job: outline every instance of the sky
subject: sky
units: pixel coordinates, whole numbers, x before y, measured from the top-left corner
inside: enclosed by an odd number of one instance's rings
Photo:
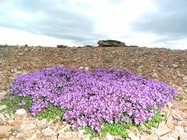
[[[0,0],[0,44],[2,45],[6,44],[11,45],[23,45],[27,44],[30,46],[48,46],[55,47],[61,44],[71,46],[77,46],[92,45],[97,46],[97,40],[112,39],[122,41],[129,45],[137,45],[141,47],[151,47],[177,49],[187,49],[187,0]]]

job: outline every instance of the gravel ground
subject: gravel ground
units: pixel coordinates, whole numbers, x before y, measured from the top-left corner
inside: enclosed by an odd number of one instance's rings
[[[187,120],[185,126],[181,125],[183,124],[178,125],[176,124],[183,120],[176,120],[174,116],[182,112],[176,112],[176,110],[182,110],[178,106],[187,106],[187,54],[187,50],[173,50],[161,48],[150,48],[142,47],[138,48],[130,47],[112,47],[108,48],[96,47],[73,47],[61,48],[39,47],[30,47],[4,46],[0,46],[0,98],[2,98],[4,94],[8,93],[11,85],[16,76],[21,74],[28,73],[45,68],[50,68],[58,65],[63,66],[68,68],[85,69],[91,71],[98,67],[121,69],[128,70],[135,74],[143,76],[146,78],[165,82],[170,85],[176,88],[178,95],[184,99],[180,102],[172,101],[166,110],[166,111],[172,113],[167,117],[172,116],[173,120],[171,121],[174,126],[183,127],[185,131],[183,132],[187,134]],[[180,128],[169,128],[173,132]],[[183,108],[182,111],[184,112],[187,108]],[[164,124],[168,123],[166,120]],[[10,137],[15,137],[11,135]],[[178,133],[180,138],[182,139]],[[159,137],[157,134],[157,138]]]

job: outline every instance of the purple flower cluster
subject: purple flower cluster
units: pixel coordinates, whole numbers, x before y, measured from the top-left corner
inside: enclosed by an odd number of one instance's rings
[[[63,119],[71,122],[73,128],[83,127],[88,126],[92,129],[97,131],[101,131],[102,127],[102,122],[114,123],[119,121],[128,122],[130,121],[135,124],[140,124],[151,119],[151,118],[155,113],[155,109],[164,107],[167,101],[173,99],[176,95],[176,91],[170,86],[162,82],[158,82],[153,80],[147,80],[142,77],[134,75],[128,71],[122,70],[107,69],[103,68],[98,68],[93,72],[89,72],[81,70],[67,69],[59,66],[54,68],[48,69],[44,69],[40,71],[35,72],[31,74],[21,75],[16,78],[14,84],[11,89],[12,93],[25,97],[27,96],[31,96],[33,101],[32,105],[30,109],[32,115],[37,115],[42,109],[47,108],[49,102],[66,110]]]

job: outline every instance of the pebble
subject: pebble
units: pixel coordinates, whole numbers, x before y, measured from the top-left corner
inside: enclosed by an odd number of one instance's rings
[[[18,109],[15,113],[16,117],[20,117],[23,118],[27,117],[27,113],[25,109]]]
[[[181,78],[185,81],[183,82],[187,82],[187,76],[183,76],[183,78]]]
[[[106,138],[108,140],[114,140],[113,136],[111,134],[107,133]]]
[[[47,119],[42,119],[44,120],[37,120],[37,123],[36,124],[38,128],[43,129],[47,128]]]
[[[2,114],[0,114],[0,125],[2,125],[6,124],[7,121],[6,120],[5,116]]]
[[[54,131],[50,128],[49,127],[47,128],[42,130],[42,134],[45,136],[51,136],[56,135],[55,131]]]
[[[10,131],[14,128],[11,126],[6,126],[0,125],[0,138],[5,138],[12,132]]]

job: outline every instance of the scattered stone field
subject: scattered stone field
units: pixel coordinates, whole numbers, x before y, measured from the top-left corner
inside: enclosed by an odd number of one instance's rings
[[[92,72],[94,69],[99,67],[108,68],[123,69],[128,70],[137,75],[143,76],[148,79],[153,79],[164,82],[174,87],[177,91],[177,96],[181,100],[173,100],[167,103],[167,106],[163,109],[162,113],[167,115],[166,116],[165,120],[158,125],[157,128],[152,129],[152,134],[150,135],[143,132],[139,132],[136,128],[129,132],[129,136],[128,140],[187,140],[187,50],[173,50],[161,48],[131,47],[71,47],[61,48],[39,47],[30,47],[8,46],[0,46],[0,100],[5,94],[10,93],[10,87],[17,75],[31,73],[35,71],[40,70],[43,68],[49,68],[57,66],[57,65],[69,68],[84,69]],[[66,122],[61,121],[61,122],[56,121],[57,118],[49,122],[46,120],[39,120],[33,117],[23,109],[18,109],[11,118],[6,112],[0,113],[0,139],[5,140],[83,140],[91,140],[90,136],[83,130],[75,131],[64,131],[70,129],[70,125]],[[106,140],[122,140],[122,138],[118,136],[113,136],[107,133]],[[7,106],[1,105],[0,110],[1,110]],[[99,140],[99,138],[95,138],[92,140]]]

